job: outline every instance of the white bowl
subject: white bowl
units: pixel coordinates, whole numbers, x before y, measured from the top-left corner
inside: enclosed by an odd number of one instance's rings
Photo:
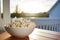
[[[30,27],[32,26],[28,27],[5,27],[6,31],[12,35],[19,38],[22,38],[28,36],[31,32],[32,34],[32,30],[33,31],[35,27]]]

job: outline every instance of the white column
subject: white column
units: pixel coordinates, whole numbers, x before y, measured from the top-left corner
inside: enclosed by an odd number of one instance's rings
[[[3,0],[3,12],[4,24],[6,24],[10,19],[10,0]]]
[[[0,20],[1,18],[1,0],[0,1]]]
[[[3,20],[2,18],[1,20],[1,0],[0,1],[0,32],[3,32],[4,31]]]

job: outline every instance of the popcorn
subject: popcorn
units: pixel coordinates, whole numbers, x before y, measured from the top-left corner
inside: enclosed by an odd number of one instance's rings
[[[35,23],[30,20],[25,19],[21,18],[15,18],[17,17],[14,18],[8,23],[7,24],[8,27],[29,27],[30,26],[35,27],[37,25]]]

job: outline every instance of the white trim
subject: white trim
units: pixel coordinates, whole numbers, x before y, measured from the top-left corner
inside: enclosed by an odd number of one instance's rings
[[[6,24],[10,19],[10,0],[3,0],[3,13],[4,23]]]
[[[0,1],[0,20],[1,18],[1,0]]]
[[[46,21],[48,20],[51,21],[52,19],[52,21],[56,20],[54,21],[59,20],[60,22],[60,19],[58,18],[51,18],[47,17],[49,18],[24,18],[27,19],[31,19],[37,21],[45,20],[43,21],[47,20]]]

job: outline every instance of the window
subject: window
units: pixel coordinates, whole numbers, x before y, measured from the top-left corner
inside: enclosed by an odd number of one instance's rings
[[[14,18],[15,16],[18,17],[40,17],[38,18],[43,17],[49,17],[49,13],[48,12],[57,1],[58,0],[10,0],[10,8],[11,18]],[[1,11],[2,9],[1,13],[3,13],[3,6],[1,6]],[[1,5],[3,5],[2,2],[1,0]]]
[[[15,16],[19,17],[49,17],[49,16],[48,12],[51,8],[56,2],[58,0],[10,0],[10,13],[12,13],[12,15],[10,16],[15,17]],[[16,14],[17,14],[17,15],[16,16]],[[14,15],[14,16],[13,16],[13,15]]]

